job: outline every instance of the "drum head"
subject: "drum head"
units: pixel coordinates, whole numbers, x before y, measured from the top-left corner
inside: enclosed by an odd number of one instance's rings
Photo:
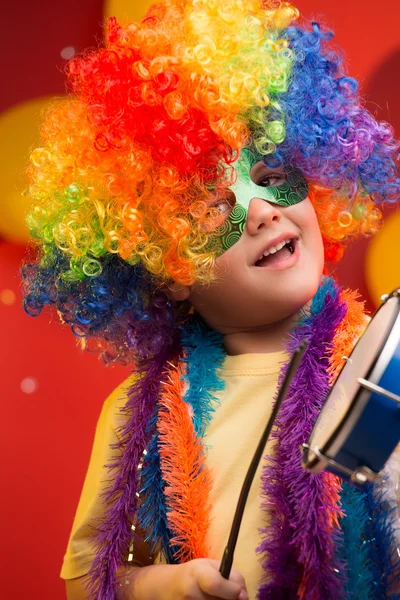
[[[390,297],[377,311],[357,343],[352,353],[340,373],[325,402],[307,443],[308,448],[303,457],[305,467],[316,472],[324,467],[321,460],[315,453],[314,449],[333,459],[344,443],[363,410],[370,393],[360,387],[357,379],[361,377],[375,383],[379,381],[397,346],[400,337],[400,333],[393,330],[394,324],[400,326],[399,311],[399,299],[397,295]]]

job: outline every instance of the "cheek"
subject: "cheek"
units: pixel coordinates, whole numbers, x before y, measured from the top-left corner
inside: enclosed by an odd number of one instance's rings
[[[240,260],[240,239],[239,242],[227,250],[216,258],[214,264],[214,278],[211,284],[201,285],[195,284],[194,290],[199,293],[204,297],[215,300],[223,297],[227,290],[231,291],[233,289],[237,286],[237,281],[240,274],[239,264]]]
[[[308,238],[320,251],[323,251],[322,235],[319,226],[316,214],[311,202],[308,197],[302,202],[295,206],[298,209],[297,222],[301,229],[304,236]]]
[[[226,279],[235,279],[236,275],[236,271],[240,263],[241,247],[242,241],[240,237],[239,240],[219,256],[215,259],[215,272],[217,280]]]
[[[322,236],[316,216],[313,210],[313,221],[312,234],[314,242],[316,253],[316,259],[321,266],[324,262],[324,249]]]
[[[322,236],[314,209],[310,202],[310,207],[308,211],[307,218],[303,228],[304,235],[306,246],[308,246],[311,255],[310,259],[315,267],[315,271],[316,277],[320,278],[324,267],[324,250]]]

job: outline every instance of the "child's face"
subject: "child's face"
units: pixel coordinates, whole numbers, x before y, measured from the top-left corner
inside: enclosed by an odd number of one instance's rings
[[[228,188],[226,195],[218,198],[212,204],[213,210],[220,216],[215,219],[220,225],[219,229],[212,228],[211,231],[215,231],[220,247],[218,255],[224,253],[237,242],[243,232],[247,218],[250,201],[255,197],[285,207],[291,206],[304,200],[308,194],[308,185],[302,173],[298,170],[291,170],[287,173],[281,164],[277,164],[275,158],[270,156],[268,165],[262,160],[257,160],[249,149],[244,149],[237,160],[229,168],[233,182]]]
[[[259,196],[253,184],[254,194],[248,203],[247,216],[241,235],[229,249],[216,259],[216,280],[208,286],[195,284],[191,290],[189,300],[210,326],[223,334],[239,330],[252,331],[282,320],[293,315],[312,298],[316,291],[322,274],[324,260],[322,239],[315,212],[307,196],[291,206],[282,206],[265,200],[261,189]],[[272,246],[278,249],[266,257],[262,255],[270,250]],[[288,239],[291,244],[281,247]]]

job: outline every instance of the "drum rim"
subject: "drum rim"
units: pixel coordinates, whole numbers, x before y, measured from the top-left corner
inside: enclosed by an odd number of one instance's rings
[[[334,461],[338,453],[343,449],[359,418],[362,414],[371,396],[372,392],[364,388],[360,385],[344,416],[329,437],[322,448],[315,446],[311,447],[310,443],[314,429],[320,419],[323,407],[312,429],[303,453],[303,465],[309,470],[315,473],[319,472],[325,468],[328,463],[316,455],[313,448],[318,448],[320,454]],[[397,348],[397,344],[391,353],[385,353],[385,349],[392,344],[389,342],[394,335],[396,324],[400,329],[400,301],[399,290],[394,290],[378,308],[367,327],[383,308],[391,298],[395,298],[397,304],[389,327],[390,333],[386,339],[376,351],[370,367],[366,373],[365,378],[373,383],[377,383],[389,364]],[[328,401],[333,389],[333,385],[325,400],[324,405]],[[362,334],[353,349],[352,354],[353,354],[363,335]],[[346,364],[345,362],[336,380],[337,382]],[[314,457],[310,459],[310,452],[314,453]],[[335,446],[335,452],[332,451]]]

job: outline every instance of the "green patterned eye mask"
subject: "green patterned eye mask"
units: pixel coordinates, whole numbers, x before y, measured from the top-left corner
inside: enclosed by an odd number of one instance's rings
[[[236,203],[228,218],[218,231],[221,245],[219,254],[223,253],[235,244],[240,238],[243,232],[247,217],[249,204],[252,198],[260,198],[268,202],[285,207],[291,206],[300,202],[308,196],[308,185],[300,170],[294,170],[287,174],[281,173],[282,177],[287,178],[282,183],[276,186],[257,185],[250,177],[250,170],[253,165],[247,152],[243,150],[239,159],[233,165],[236,169],[238,174],[236,182],[228,188],[235,194]],[[260,182],[269,177],[278,177],[272,168],[271,173],[260,174]]]

